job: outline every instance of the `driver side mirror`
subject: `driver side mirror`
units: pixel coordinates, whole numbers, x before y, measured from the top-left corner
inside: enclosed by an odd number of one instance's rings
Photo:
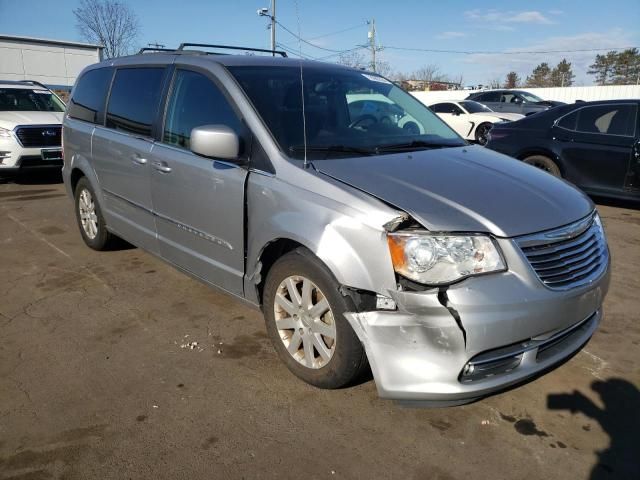
[[[223,125],[202,125],[191,130],[190,148],[193,153],[210,158],[238,162],[238,158],[240,154],[240,138],[230,127]]]
[[[451,113],[451,114],[455,116],[459,116],[460,115],[460,111],[456,110],[452,110]]]

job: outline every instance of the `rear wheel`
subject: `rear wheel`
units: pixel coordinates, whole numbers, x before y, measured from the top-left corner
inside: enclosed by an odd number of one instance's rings
[[[314,256],[304,249],[297,249],[279,259],[270,270],[266,280],[263,301],[267,332],[277,352],[290,371],[303,380],[317,387],[330,389],[343,387],[358,377],[367,367],[366,357],[362,345],[343,314],[354,309],[347,298],[340,294],[337,283],[328,269]]]
[[[105,221],[102,215],[100,206],[93,190],[88,180],[84,177],[78,181],[75,190],[75,206],[76,216],[81,235],[86,245],[95,250],[107,250],[113,242],[114,236],[107,230]]]
[[[476,142],[481,145],[485,145],[488,141],[488,134],[493,125],[490,123],[486,122],[482,123],[476,128],[475,135]]]
[[[543,170],[547,172],[556,177],[561,178],[562,176],[560,169],[554,161],[548,157],[543,155],[531,155],[533,156],[526,157],[523,161],[529,165],[534,166]]]

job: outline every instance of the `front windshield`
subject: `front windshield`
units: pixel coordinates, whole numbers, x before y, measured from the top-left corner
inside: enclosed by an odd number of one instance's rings
[[[460,103],[466,111],[470,113],[474,113],[493,112],[493,110],[482,104],[474,101],[462,101]]]
[[[0,111],[36,111],[63,112],[65,107],[63,103],[54,95],[49,90],[37,90],[17,88],[4,88],[0,90]]]
[[[543,101],[541,98],[533,94],[526,92],[520,92],[520,95],[524,98],[526,102],[534,103]]]
[[[306,140],[308,156],[315,159],[343,157],[364,154],[382,153],[384,148],[401,147],[405,150],[465,145],[465,141],[419,101],[382,77],[374,74],[341,68],[319,67],[303,67],[305,122],[303,122],[301,82],[301,72],[299,66],[285,67],[274,67],[234,66],[228,68],[247,94],[283,151],[293,158],[304,158],[304,126],[306,123]]]

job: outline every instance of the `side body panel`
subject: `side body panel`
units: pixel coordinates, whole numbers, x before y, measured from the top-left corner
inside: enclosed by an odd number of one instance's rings
[[[244,255],[244,192],[247,170],[236,165],[200,157],[188,151],[157,143],[151,153],[152,171],[151,176],[153,204],[155,215],[160,253],[164,258],[203,279],[237,295],[243,294]],[[156,162],[171,169],[167,173],[153,167]]]
[[[155,225],[151,195],[149,157],[152,145],[152,140],[137,137],[100,126],[96,126],[93,139],[92,163],[95,169],[105,200],[102,206],[106,221],[111,229],[136,245],[154,252],[158,252],[155,230]]]

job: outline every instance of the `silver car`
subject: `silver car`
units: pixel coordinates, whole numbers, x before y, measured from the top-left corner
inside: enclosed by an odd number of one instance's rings
[[[469,145],[419,101],[379,75],[336,65],[257,55],[217,55],[183,46],[175,51],[151,52],[95,64],[84,70],[74,88],[63,123],[64,180],[75,207],[82,238],[91,249],[105,250],[116,235],[159,257],[188,274],[262,310],[269,335],[281,359],[296,376],[323,389],[349,385],[370,367],[381,397],[416,404],[450,405],[468,402],[531,379],[568,359],[588,341],[602,319],[602,304],[609,285],[609,253],[602,225],[592,202],[572,186],[544,172],[478,146]],[[403,113],[385,120],[349,107],[354,97],[387,102]],[[409,130],[399,123],[404,118],[415,124]]]

